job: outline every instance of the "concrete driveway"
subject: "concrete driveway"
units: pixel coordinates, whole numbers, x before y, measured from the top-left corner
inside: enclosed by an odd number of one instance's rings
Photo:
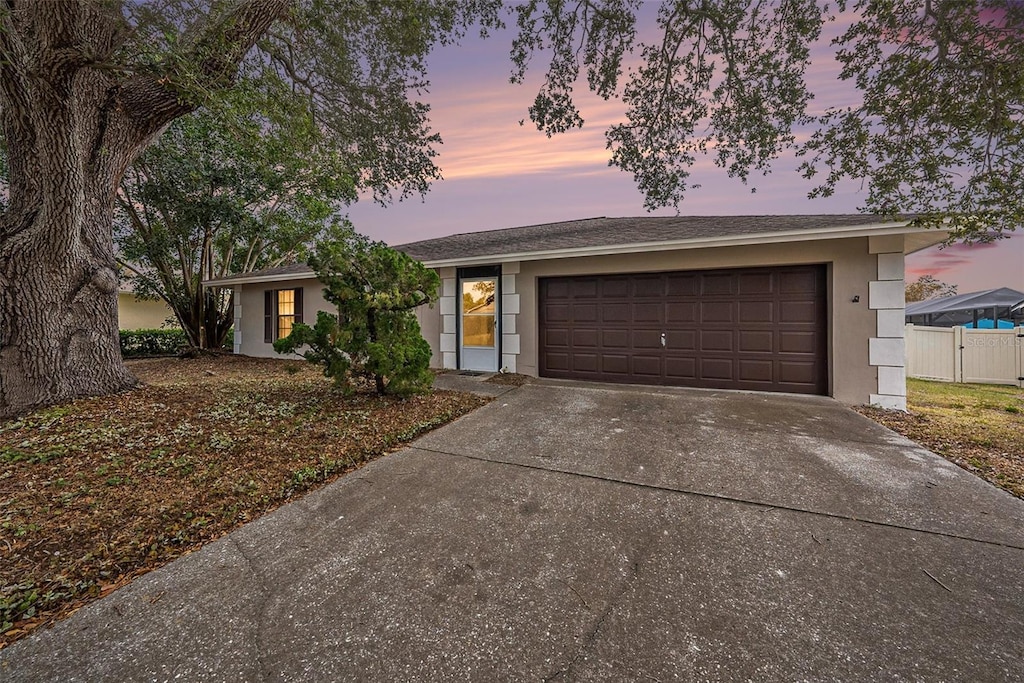
[[[463,419],[132,584],[55,627],[0,652],[0,680],[41,680],[482,680],[1021,680],[1024,662],[1024,504],[828,399],[542,382],[517,389]]]

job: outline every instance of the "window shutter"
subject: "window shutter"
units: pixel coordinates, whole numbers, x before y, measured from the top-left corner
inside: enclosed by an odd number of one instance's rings
[[[294,308],[295,314],[294,323],[304,323],[303,314],[303,288],[296,288],[294,291]]]
[[[264,306],[265,310],[264,325],[264,339],[265,343],[272,343],[274,340],[275,322],[274,308],[275,310],[275,292],[271,290],[264,291]]]

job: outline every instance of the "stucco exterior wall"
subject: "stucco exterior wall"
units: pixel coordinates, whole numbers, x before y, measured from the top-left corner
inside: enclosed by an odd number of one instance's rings
[[[164,327],[165,321],[169,318],[174,322],[174,315],[170,308],[161,300],[139,300],[130,292],[120,292],[118,298],[118,313],[119,329],[124,330],[157,329]],[[177,327],[176,320],[173,327]]]
[[[905,408],[902,326],[894,323],[902,321],[903,235],[893,235],[883,239],[863,237],[774,244],[722,247],[501,263],[501,361],[503,369],[534,376],[538,374],[538,280],[542,277],[813,264],[827,264],[829,394],[848,405],[875,403],[892,408]],[[270,344],[263,341],[263,299],[265,290],[303,287],[303,320],[314,323],[317,310],[328,310],[319,281],[312,278],[236,287],[236,352],[253,356],[278,357]],[[432,348],[432,368],[457,368],[457,268],[447,267],[438,269],[441,280],[440,300],[432,307],[422,306],[416,312],[424,336]]]
[[[430,305],[422,305],[414,310],[421,329],[421,333],[431,346],[431,368],[439,368],[441,356],[439,345],[441,333],[440,305],[436,302]]]
[[[303,322],[311,325],[315,323],[318,310],[332,310],[332,306],[322,297],[323,285],[315,278],[267,283],[237,285],[235,293],[235,353],[251,356],[285,358],[275,351],[272,344],[264,341],[264,292],[269,290],[303,288],[303,303],[302,310]]]
[[[869,290],[881,279],[902,287],[902,260],[893,256],[884,258],[885,273],[879,277],[878,245],[870,249],[868,237],[779,244],[711,248],[519,262],[503,264],[503,272],[515,271],[516,314],[502,310],[503,332],[507,334],[511,323],[518,342],[514,353],[503,347],[503,363],[508,367],[507,356],[514,355],[515,371],[536,377],[538,372],[538,278],[555,276],[813,264],[828,264],[828,300],[829,394],[847,404],[868,404],[890,389],[879,390],[879,371],[886,374],[882,383],[889,386],[895,384],[890,376],[902,372],[869,357],[872,345],[878,345],[879,307],[877,295],[872,305]],[[435,327],[441,324],[442,312],[436,309],[426,313]],[[444,362],[435,348],[434,367],[455,367]],[[442,277],[454,278],[454,269],[443,269]],[[891,241],[902,243],[902,235]]]
[[[521,313],[518,327],[521,339],[521,351],[518,361],[519,372],[536,376],[538,366],[537,279],[545,276],[704,269],[829,263],[829,393],[840,401],[853,404],[868,403],[871,395],[877,391],[877,373],[869,364],[869,338],[873,336],[876,324],[875,312],[868,306],[868,283],[876,278],[877,258],[869,252],[867,237],[854,239],[662,252],[529,262],[520,263],[519,285]],[[860,298],[856,304],[851,300],[856,296]]]
[[[305,323],[311,325],[315,324],[317,312],[323,310],[335,312],[335,307],[323,298],[323,285],[314,278],[261,284],[251,284],[237,285],[235,295],[235,353],[250,356],[284,358],[273,349],[273,344],[264,342],[264,292],[268,290],[303,288],[302,316]],[[440,320],[437,303],[432,307],[422,306],[415,310],[424,338],[431,344],[432,360],[440,359],[438,344],[440,333]]]

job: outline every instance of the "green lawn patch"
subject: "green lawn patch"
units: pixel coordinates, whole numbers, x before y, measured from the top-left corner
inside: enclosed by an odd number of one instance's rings
[[[947,383],[908,379],[908,414],[863,407],[861,412],[1018,497],[1024,498],[1024,390],[1012,386]]]

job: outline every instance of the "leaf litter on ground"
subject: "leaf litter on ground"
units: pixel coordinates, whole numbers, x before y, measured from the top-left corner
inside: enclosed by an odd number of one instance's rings
[[[407,399],[374,396],[369,390],[343,397],[312,365],[288,360],[219,356],[194,359],[149,359],[129,362],[129,367],[145,385],[119,395],[75,401],[0,424],[0,648],[102,596],[138,576],[183,555],[290,500],[486,403],[485,399],[461,392],[439,391]]]

